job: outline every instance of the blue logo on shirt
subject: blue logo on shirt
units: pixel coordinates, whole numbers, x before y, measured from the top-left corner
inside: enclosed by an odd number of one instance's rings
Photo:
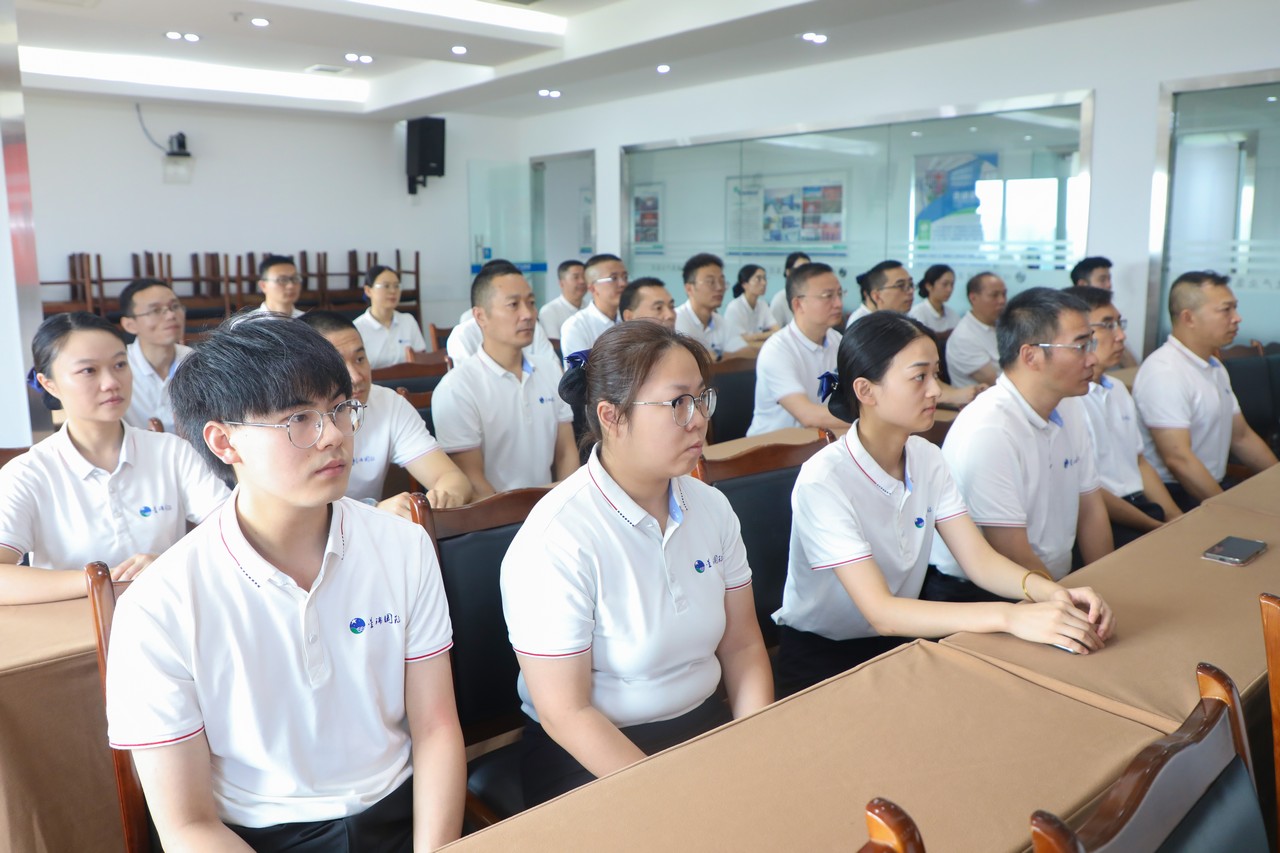
[[[367,628],[371,629],[376,626],[380,625],[401,624],[401,616],[390,613],[385,614],[372,616],[365,618],[357,617],[352,619],[349,624],[350,631],[354,634],[360,634]]]
[[[144,518],[147,518],[164,511],[172,511],[174,506],[166,504],[158,504],[153,507],[145,505],[139,509],[139,515]]]
[[[705,560],[695,560],[694,569],[699,574],[705,573],[706,569],[714,565],[724,562],[724,555],[716,555]]]
[[[695,562],[694,567],[695,571],[700,574],[705,572],[707,565],[703,560],[700,559]]]
[[[349,624],[350,631],[354,634],[359,634],[363,632],[366,626],[366,624],[364,620],[358,617],[351,620]]]
[[[353,464],[362,463],[375,462],[375,456],[369,455],[364,455],[366,456],[354,457],[352,461]]]
[[[924,525],[924,518],[920,517],[916,517],[914,524],[917,529],[922,529]]]

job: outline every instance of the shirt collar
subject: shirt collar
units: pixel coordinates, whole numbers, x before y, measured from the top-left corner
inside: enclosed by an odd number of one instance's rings
[[[1211,355],[1207,361],[1199,356],[1191,350],[1181,341],[1172,334],[1170,334],[1167,340],[1168,344],[1181,353],[1199,367],[1203,369],[1218,367],[1222,366],[1220,361],[1215,357]]]
[[[1008,391],[1021,409],[1029,422],[1037,428],[1043,430],[1048,428],[1050,422],[1062,428],[1063,422],[1056,408],[1050,414],[1048,420],[1042,418],[1026,400],[1014,384],[1005,373],[1001,373],[996,380],[998,385]]]
[[[81,481],[88,479],[98,468],[90,462],[76,449],[69,436],[68,425],[64,424],[51,438],[54,447],[66,466]],[[134,445],[134,428],[122,422],[124,433],[116,471],[122,470],[126,464],[132,465],[132,458],[135,454]]]
[[[610,317],[602,312],[592,298],[589,306],[585,309],[593,312],[596,319],[611,325],[615,324],[617,321],[617,317]]]
[[[1110,390],[1114,385],[1113,381],[1109,378],[1104,374],[1100,376],[1099,380],[1096,384],[1101,386],[1103,389]]]
[[[982,329],[986,331],[994,331],[995,326],[985,324],[971,312],[965,315]]]
[[[824,333],[821,343],[816,343],[808,338],[798,327],[797,322],[793,319],[788,326],[789,331],[800,344],[811,353],[817,353],[825,349],[828,344],[828,335]]]
[[[589,476],[598,493],[612,510],[633,528],[650,515],[638,505],[617,483],[603,467],[599,460],[600,445],[596,444],[593,448],[587,464]],[[687,499],[680,483],[680,478],[672,478],[669,487],[669,518],[677,524],[681,524],[688,509]]]
[[[218,511],[218,523],[221,542],[231,561],[242,576],[259,588],[269,584],[280,586],[296,586],[293,580],[265,560],[247,541],[239,524],[236,508],[240,489],[238,484],[229,497]],[[342,562],[345,554],[349,521],[346,517],[347,511],[340,500],[331,504],[331,519],[321,570],[312,586],[312,592],[318,587],[328,566]]]
[[[711,331],[715,326],[717,314],[713,309],[709,321],[704,325],[694,310],[692,304],[688,301],[682,304],[678,310],[682,311],[701,329],[705,331]]]
[[[482,345],[476,353],[480,358],[482,364],[496,376],[510,375],[510,371],[498,364],[487,352]],[[527,375],[532,375],[535,369],[534,365],[522,351],[522,372]]]
[[[855,464],[868,479],[886,496],[893,496],[901,486],[908,495],[912,492],[913,486],[909,470],[909,460],[904,451],[904,480],[900,481],[888,474],[882,468],[866,450],[857,434],[857,419],[843,438],[847,450]]]

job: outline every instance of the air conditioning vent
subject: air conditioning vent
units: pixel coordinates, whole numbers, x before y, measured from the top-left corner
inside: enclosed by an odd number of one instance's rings
[[[343,67],[321,64],[316,64],[304,69],[304,73],[318,74],[321,75],[336,76],[349,73],[351,69],[347,67]]]

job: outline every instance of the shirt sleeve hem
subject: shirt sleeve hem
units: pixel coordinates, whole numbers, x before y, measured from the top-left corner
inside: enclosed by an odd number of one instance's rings
[[[205,725],[200,725],[196,730],[175,737],[152,741],[145,741],[133,743],[127,743],[113,740],[109,741],[110,748],[121,750],[145,749],[165,746],[185,741],[199,734],[205,730]]]
[[[819,565],[810,566],[810,570],[822,570],[834,568],[843,565],[855,563],[867,560],[873,558],[873,554],[869,552],[866,554],[848,559],[840,560],[832,563]]]
[[[576,651],[557,653],[543,653],[528,651],[513,647],[515,651],[519,654],[531,657],[548,658],[566,658],[580,655],[589,651],[593,646],[589,645],[584,648]]]
[[[980,526],[1014,528],[1026,528],[1028,525],[1026,520],[983,520],[975,517],[974,522]]]
[[[749,577],[749,579],[742,583],[737,584],[732,586],[726,586],[725,591],[727,592],[743,588],[751,585],[752,581]]]
[[[944,516],[938,517],[935,520],[935,524],[943,522],[965,515],[969,514],[967,509],[963,509],[956,512],[951,513]]]
[[[444,645],[434,650],[423,654],[406,656],[405,663],[411,663],[433,658],[450,650],[454,644],[452,639]]]

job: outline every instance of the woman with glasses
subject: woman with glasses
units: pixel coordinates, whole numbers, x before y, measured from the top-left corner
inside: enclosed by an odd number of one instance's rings
[[[707,352],[695,342],[656,323],[631,320],[604,331],[586,358],[574,358],[560,385],[565,401],[585,405],[592,451],[588,462],[538,503],[512,543],[502,564],[501,583],[505,616],[521,669],[518,689],[528,720],[524,736],[523,781],[527,805],[534,805],[773,701],[772,676],[754,611],[751,578],[736,516],[720,492],[688,476],[701,454],[715,399]],[[729,701],[727,708],[716,693],[723,679]]]
[[[732,292],[734,298],[724,310],[724,321],[727,339],[731,340],[738,336],[749,344],[760,344],[780,328],[763,296],[768,286],[764,267],[749,263],[740,269]]]
[[[1110,608],[1089,588],[1064,589],[1045,574],[1024,568],[996,552],[971,519],[939,448],[915,434],[931,428],[940,393],[938,352],[932,333],[915,319],[882,310],[858,321],[841,339],[829,406],[833,414],[853,425],[842,439],[822,450],[802,466],[792,494],[793,520],[783,606],[773,615],[780,628],[778,663],[780,693],[789,694],[846,670],[914,637],[935,638],[962,631],[1001,632],[1083,654],[1099,649],[1114,629]],[[945,542],[971,581],[1009,602],[958,603],[920,600],[935,532]]]
[[[378,369],[410,361],[412,352],[425,352],[427,348],[419,323],[411,314],[394,310],[400,301],[401,285],[397,271],[383,265],[374,265],[367,271],[364,292],[370,308],[354,319],[354,323],[362,339],[371,369]]]
[[[28,378],[50,409],[63,409],[68,417],[61,429],[0,469],[0,604],[47,602],[85,596],[84,564],[98,560],[107,563],[115,580],[131,580],[186,532],[187,522],[199,522],[223,502],[229,491],[209,470],[186,441],[176,435],[134,429],[122,420],[130,404],[132,378],[123,335],[105,319],[84,311],[50,316],[38,329],[31,344],[35,365]],[[28,565],[17,565],[27,555]]]

